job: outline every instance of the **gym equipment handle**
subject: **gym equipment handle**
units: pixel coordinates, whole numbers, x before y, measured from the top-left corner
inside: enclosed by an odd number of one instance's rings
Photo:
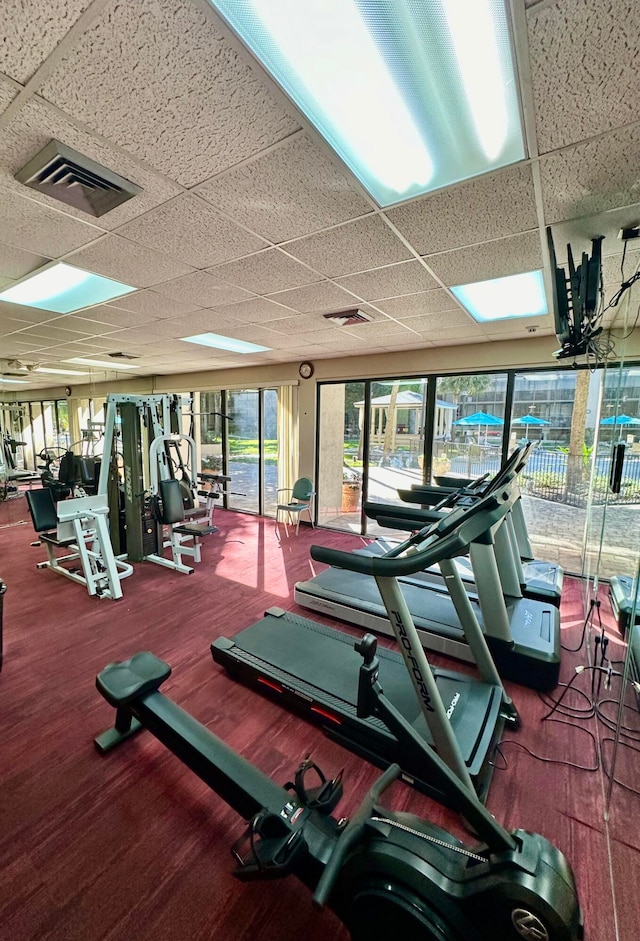
[[[332,890],[347,852],[360,837],[366,823],[375,805],[383,793],[401,774],[401,770],[398,764],[391,764],[372,786],[365,798],[348,822],[341,834],[334,848],[323,872],[318,882],[313,898],[313,905],[319,910],[323,908],[327,901]]]

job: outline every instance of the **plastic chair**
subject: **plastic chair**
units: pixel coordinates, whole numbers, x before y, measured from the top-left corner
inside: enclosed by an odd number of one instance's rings
[[[279,522],[281,512],[287,513],[290,524],[294,515],[297,517],[296,528],[296,535],[298,535],[301,513],[307,511],[312,528],[314,526],[311,511],[311,500],[315,493],[312,480],[303,477],[295,481],[293,488],[280,488],[277,492],[278,494],[284,492],[292,494],[288,503],[277,503],[276,518],[276,529]],[[284,522],[286,532],[288,537],[287,519]]]

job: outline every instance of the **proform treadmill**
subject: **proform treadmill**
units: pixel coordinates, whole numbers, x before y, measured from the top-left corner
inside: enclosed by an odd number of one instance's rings
[[[449,517],[413,536],[406,554],[392,558],[377,558],[315,546],[310,549],[314,559],[345,569],[377,584],[400,651],[379,650],[380,680],[385,694],[407,719],[426,748],[432,745],[458,777],[485,799],[492,771],[492,759],[506,720],[516,727],[519,723],[517,712],[503,688],[480,629],[468,641],[473,646],[482,679],[429,667],[397,580],[438,561],[447,569],[449,559],[460,553],[487,526],[486,517],[500,516],[509,497],[506,491],[490,495],[472,507],[455,510]],[[408,748],[400,744],[377,718],[360,718],[357,707],[358,675],[362,660],[353,647],[355,637],[277,608],[231,639],[220,638],[210,646],[214,660],[224,666],[231,676],[288,706],[322,727],[327,735],[382,768],[395,761],[401,766],[405,780],[447,804],[447,798],[429,778],[429,765],[418,748]],[[453,569],[451,579],[460,580]]]
[[[508,540],[496,547],[499,567],[509,564],[515,566],[522,596],[551,603],[559,607],[561,598],[563,581],[563,569],[556,563],[534,559],[523,512],[521,494],[518,490],[505,525]],[[432,505],[446,501],[447,497],[454,499],[459,492],[473,493],[481,489],[485,476],[474,480],[463,478],[448,478],[451,485],[440,487],[414,483],[410,489],[399,489],[398,494],[404,502],[430,507],[427,513],[438,509]],[[525,445],[514,450],[498,473],[499,476],[511,468],[519,478],[529,459],[534,445],[529,441]],[[464,581],[473,581],[473,574],[460,572]],[[513,558],[508,563],[507,554]]]
[[[548,690],[557,686],[561,656],[559,611],[554,605],[517,596],[517,583],[511,580],[512,595],[505,595],[504,573],[498,569],[492,544],[501,538],[500,528],[515,497],[517,486],[512,474],[499,492],[506,496],[498,511],[486,512],[486,497],[464,499],[477,501],[480,506],[476,520],[482,522],[468,547],[476,576],[476,595],[470,595],[465,589],[454,562],[450,560],[445,569],[439,560],[439,566],[443,579],[439,585],[433,585],[418,569],[399,579],[400,588],[411,613],[421,642],[426,649],[474,663],[474,652],[468,642],[467,624],[474,623],[483,631],[499,672],[503,677],[535,689]],[[380,593],[374,581],[361,574],[330,567],[313,578],[295,585],[295,600],[302,606],[379,633],[392,634],[392,628]],[[403,509],[379,504],[367,504],[364,510],[381,514],[376,517],[382,525],[401,527],[403,521],[394,515]],[[382,557],[388,558],[405,551],[406,541]],[[414,516],[405,528],[419,526],[419,511],[413,510]],[[457,579],[451,578],[450,569],[456,569]],[[394,514],[391,520],[384,516],[386,512]]]

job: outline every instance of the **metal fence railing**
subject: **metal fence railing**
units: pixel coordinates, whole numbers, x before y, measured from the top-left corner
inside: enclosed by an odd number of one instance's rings
[[[582,507],[587,505],[590,481],[592,457],[588,455],[568,473],[568,451],[535,448],[523,473],[521,483],[524,492],[547,500]],[[493,474],[499,469],[501,456],[498,448],[469,444],[447,444],[441,450],[439,458],[433,458],[433,474],[442,475],[449,474],[476,477],[486,473]],[[596,456],[593,483],[593,502],[597,504],[607,503],[618,505],[640,504],[640,454],[627,453],[623,468],[620,493],[615,495],[609,489],[609,476],[611,465],[611,454],[609,447]]]

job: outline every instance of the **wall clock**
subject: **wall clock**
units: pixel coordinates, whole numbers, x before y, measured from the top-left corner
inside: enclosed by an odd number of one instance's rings
[[[299,367],[299,375],[304,379],[308,379],[312,377],[314,373],[314,365],[310,362],[306,361],[301,363]]]

